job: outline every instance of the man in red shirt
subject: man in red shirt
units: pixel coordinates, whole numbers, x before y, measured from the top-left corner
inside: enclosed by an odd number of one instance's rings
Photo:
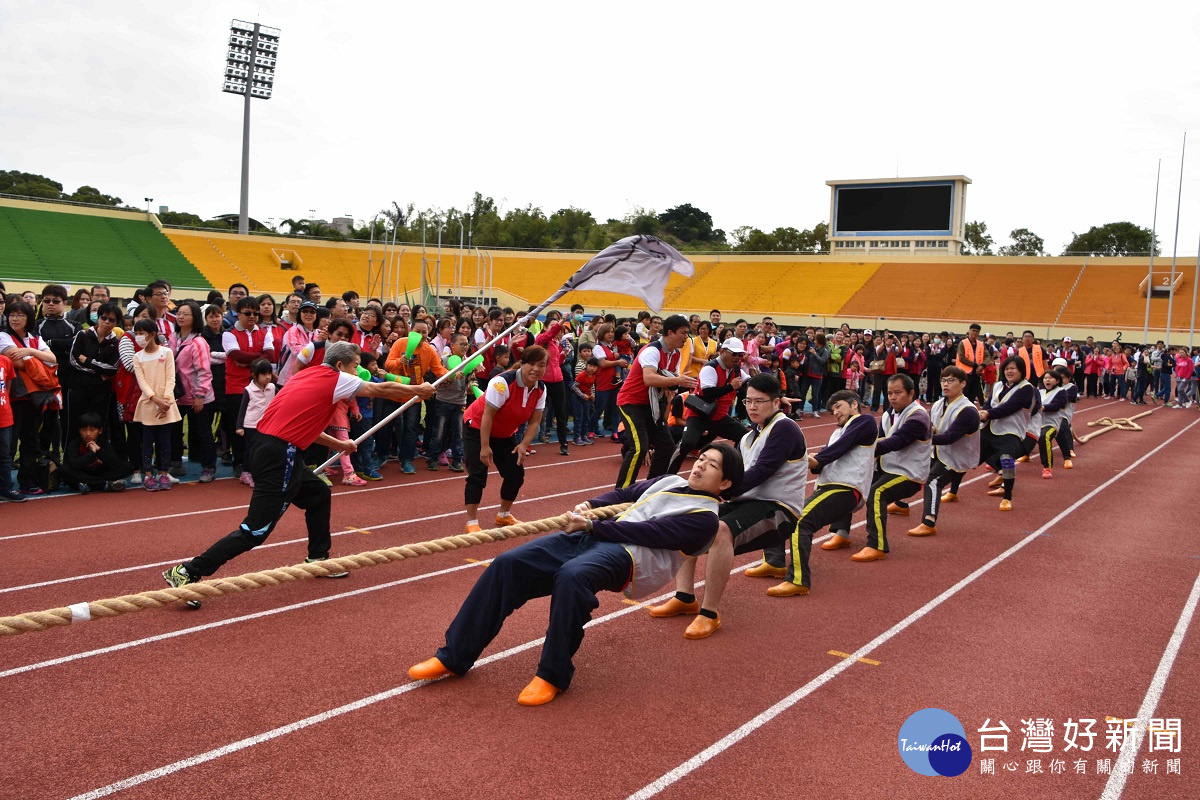
[[[405,385],[398,382],[369,383],[358,378],[359,348],[347,341],[327,345],[322,366],[297,372],[269,404],[258,424],[256,440],[247,460],[255,489],[245,518],[238,529],[216,542],[203,554],[163,572],[164,579],[175,588],[215,573],[224,563],[264,542],[292,502],[305,511],[309,542],[307,562],[327,559],[330,548],[330,488],[305,466],[300,453],[315,443],[349,454],[357,448],[352,440],[338,440],[325,433],[337,403],[350,397],[379,397],[402,402],[414,396],[424,399],[434,396],[435,388],[431,384]],[[344,577],[349,573],[335,573],[324,577]],[[198,607],[198,601],[189,601],[189,606]]]

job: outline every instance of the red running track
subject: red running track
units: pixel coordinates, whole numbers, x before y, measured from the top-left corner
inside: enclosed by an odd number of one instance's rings
[[[683,640],[684,619],[657,621],[615,595],[604,595],[577,659],[573,689],[542,709],[521,708],[514,697],[533,674],[549,603],[540,600],[515,613],[478,668],[462,679],[414,685],[403,672],[432,653],[482,563],[519,540],[359,571],[344,581],[310,581],[211,601],[199,612],[169,609],[5,639],[0,654],[1,742],[0,797],[53,798],[82,795],[156,798],[277,794],[291,798],[357,796],[692,797],[724,792],[753,798],[788,791],[839,797],[889,792],[902,797],[1101,797],[1108,777],[1096,774],[1095,758],[1117,756],[1104,748],[1104,716],[1136,717],[1200,574],[1200,556],[1185,508],[1200,477],[1200,424],[1187,412],[1159,411],[1145,421],[1145,433],[1111,433],[1081,448],[1076,468],[1042,482],[1037,466],[1021,467],[1013,513],[999,513],[980,480],[963,488],[961,504],[945,507],[939,536],[915,540],[902,534],[916,519],[891,519],[892,553],[885,562],[853,564],[845,551],[813,553],[814,594],[782,600],[764,596],[770,582],[737,577],[729,582],[722,631],[704,642]],[[51,499],[5,513],[0,540],[0,614],[49,607],[151,588],[163,566],[194,554],[240,521],[248,490],[228,481],[164,494]],[[364,490],[335,491],[335,552],[344,553],[427,539],[460,529],[461,477],[425,473]],[[1006,720],[1016,773],[980,774],[980,752],[964,775],[944,781],[913,774],[897,755],[896,734],[908,714],[931,705],[955,713],[976,750],[985,718]],[[1200,797],[1199,763],[1189,755],[1189,725],[1197,721],[1197,643],[1189,628],[1165,682],[1155,715],[1182,719],[1181,775],[1166,775],[1166,757],[1158,752],[1158,774],[1142,774],[1143,745],[1123,797]],[[522,519],[553,515],[608,486],[617,470],[616,446],[601,444],[565,458],[538,453],[517,510]],[[292,512],[266,545],[236,560],[227,575],[296,562],[304,556],[302,518]],[[1060,727],[1069,717],[1101,719],[1086,775],[1050,774],[1049,759],[1065,758]],[[1046,774],[1025,774],[1020,719],[1055,719],[1054,753],[1041,755]],[[1091,404],[1076,416],[1080,433],[1086,421],[1124,408]],[[832,427],[806,421],[810,446],[822,444]],[[829,651],[857,654],[877,664],[831,655]]]

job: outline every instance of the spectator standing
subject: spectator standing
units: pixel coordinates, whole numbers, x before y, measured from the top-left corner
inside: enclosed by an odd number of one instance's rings
[[[141,394],[134,412],[134,420],[142,425],[142,475],[144,488],[149,491],[166,490],[171,488],[168,472],[171,452],[170,425],[181,420],[175,399],[175,362],[170,349],[158,343],[159,327],[154,319],[141,319],[134,325],[134,338],[140,349],[134,356],[134,372]],[[152,473],[156,463],[158,472]]]
[[[57,359],[46,341],[32,332],[34,317],[33,306],[22,300],[9,305],[6,327],[0,332],[0,355],[6,356],[13,364],[14,376],[12,383],[21,382],[21,388],[10,388],[9,395],[13,417],[13,433],[19,452],[18,486],[23,494],[38,495],[43,493],[36,480],[37,462],[43,454],[40,445],[39,434],[44,404],[44,393],[37,390],[34,374],[48,374],[50,368],[57,364]]]

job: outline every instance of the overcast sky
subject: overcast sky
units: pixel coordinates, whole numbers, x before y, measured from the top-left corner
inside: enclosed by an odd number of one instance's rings
[[[641,207],[657,210],[688,202],[711,213],[718,228],[810,226],[828,217],[830,179],[964,174],[971,178],[966,217],[984,221],[1000,245],[1013,227],[1029,227],[1057,254],[1076,231],[1115,220],[1152,223],[1156,165],[1163,159],[1157,231],[1167,253],[1172,250],[1183,131],[1192,131],[1184,171],[1179,253],[1195,254],[1200,226],[1200,6],[1183,2],[896,3],[636,2],[569,3],[195,2],[0,0],[0,167],[53,176],[70,192],[85,182],[137,206],[143,199],[207,217],[238,211],[242,99],[220,91],[229,20],[237,17],[282,29],[275,95],[252,108],[251,206],[255,218],[370,216],[390,203],[462,208],[478,190],[503,206],[584,207],[602,221]]]

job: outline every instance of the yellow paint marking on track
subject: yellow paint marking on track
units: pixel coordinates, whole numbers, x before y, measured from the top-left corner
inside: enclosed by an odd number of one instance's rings
[[[634,606],[639,605],[639,602],[625,597],[622,601],[624,604]]]
[[[476,559],[470,558],[465,558],[464,560],[469,563],[478,563],[480,562]]]
[[[874,666],[879,666],[882,662],[871,659],[865,658],[858,658],[859,662]],[[852,654],[838,651],[828,651],[828,654],[841,658],[850,658]]]
[[[371,535],[371,532],[367,530],[353,526],[348,526],[344,529],[347,531],[354,532],[364,535]]]

